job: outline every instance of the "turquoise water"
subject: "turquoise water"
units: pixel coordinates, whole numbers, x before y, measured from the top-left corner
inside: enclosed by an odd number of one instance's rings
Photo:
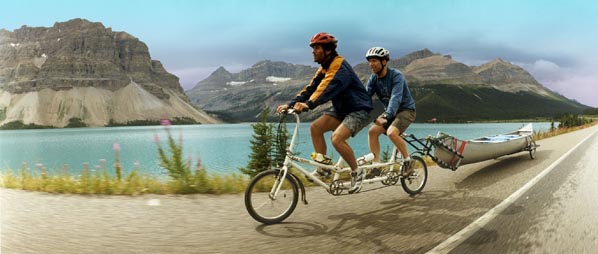
[[[30,169],[36,169],[40,164],[53,171],[63,170],[64,164],[68,164],[69,172],[79,172],[83,167],[83,163],[88,163],[91,169],[103,168],[103,161],[111,169],[115,159],[114,143],[119,143],[121,163],[126,173],[134,168],[157,175],[164,175],[166,171],[159,166],[157,147],[153,135],[158,135],[164,146],[167,136],[163,126],[144,126],[142,127],[115,127],[95,128],[0,131],[0,169],[20,169],[25,161]],[[176,140],[182,139],[185,157],[191,157],[194,162],[199,158],[206,169],[212,173],[239,173],[238,168],[246,166],[250,152],[250,141],[253,131],[250,123],[240,124],[198,125],[171,126],[170,130]],[[407,132],[423,138],[429,135],[435,135],[439,130],[462,139],[468,139],[510,132],[519,128],[525,123],[475,123],[473,124],[412,124]],[[300,128],[297,150],[306,158],[313,150],[309,134],[309,123],[303,123]],[[349,141],[357,156],[368,153],[367,140],[367,131],[365,129]],[[550,123],[534,123],[534,131],[544,131],[550,129]],[[391,143],[385,137],[381,137],[382,149]],[[339,158],[329,142],[328,149],[334,158]],[[295,124],[288,124],[289,130]]]

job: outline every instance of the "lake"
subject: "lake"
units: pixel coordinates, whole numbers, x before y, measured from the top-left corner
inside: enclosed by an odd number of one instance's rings
[[[62,170],[66,163],[71,173],[81,171],[83,163],[88,163],[91,169],[102,168],[104,163],[111,169],[115,159],[114,143],[119,143],[121,163],[125,172],[129,172],[135,168],[154,175],[165,175],[165,170],[159,166],[157,147],[153,137],[157,134],[165,148],[167,136],[163,126],[144,126],[142,127],[117,127],[31,130],[8,130],[0,131],[0,169],[20,169],[25,161],[30,169],[36,169],[41,164],[53,172]],[[250,152],[250,141],[253,131],[250,123],[239,124],[193,125],[170,126],[171,133],[177,141],[183,140],[185,158],[192,158],[194,162],[199,158],[209,173],[226,174],[239,172],[237,168],[246,166]],[[525,123],[482,123],[460,124],[433,124],[417,123],[411,125],[406,133],[415,134],[419,139],[441,131],[463,139],[467,139],[510,132],[519,128]],[[301,123],[297,149],[303,157],[308,157],[313,150],[309,134],[309,123]],[[367,137],[367,129],[365,129],[349,141],[357,156],[368,154]],[[550,122],[534,123],[534,131],[547,131],[550,127]],[[328,152],[338,159],[338,155],[330,143],[328,134]],[[380,139],[382,149],[391,144],[383,135]],[[292,130],[294,123],[287,126]]]

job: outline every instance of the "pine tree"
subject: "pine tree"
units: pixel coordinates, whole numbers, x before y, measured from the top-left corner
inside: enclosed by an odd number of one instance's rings
[[[289,134],[286,125],[286,115],[282,115],[279,123],[278,128],[276,131],[276,135],[273,135],[275,139],[273,142],[274,147],[273,147],[272,151],[274,155],[270,157],[272,158],[272,166],[277,167],[281,167],[286,157],[288,142]]]
[[[261,121],[251,125],[254,131],[252,138],[250,141],[251,145],[251,153],[249,156],[250,160],[245,168],[238,168],[243,173],[249,175],[252,177],[263,171],[267,170],[271,167],[272,161],[270,154],[273,147],[273,126],[267,123],[268,113],[269,115],[269,110],[266,106],[260,115]]]

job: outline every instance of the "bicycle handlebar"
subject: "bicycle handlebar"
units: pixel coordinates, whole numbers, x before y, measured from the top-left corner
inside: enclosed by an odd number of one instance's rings
[[[298,111],[292,108],[290,108],[283,111],[284,112],[279,112],[280,114],[293,115],[297,114],[297,115],[303,112],[307,112],[310,110],[308,109],[302,111]]]

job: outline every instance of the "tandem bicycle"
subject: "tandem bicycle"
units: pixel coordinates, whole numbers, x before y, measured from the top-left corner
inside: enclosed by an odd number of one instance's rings
[[[294,115],[296,124],[292,136],[281,166],[266,170],[254,176],[251,180],[245,191],[244,199],[246,208],[251,217],[264,224],[273,224],[281,222],[291,215],[298,203],[300,196],[302,202],[307,205],[305,186],[298,174],[302,174],[316,185],[321,187],[334,196],[342,195],[344,191],[349,189],[350,179],[341,177],[351,172],[350,167],[344,165],[344,161],[341,157],[336,164],[330,165],[299,157],[292,152],[297,141],[300,118],[298,113],[291,109],[281,114]],[[362,186],[367,183],[380,183],[387,186],[396,185],[400,180],[403,190],[412,196],[421,192],[427,181],[428,173],[426,164],[422,156],[429,154],[429,147],[411,135],[412,140],[408,140],[406,136],[402,136],[410,145],[416,147],[412,142],[419,142],[424,147],[419,149],[410,156],[413,161],[409,163],[409,168],[404,167],[404,160],[395,147],[388,161],[380,163],[370,163],[358,167],[363,170],[371,176],[363,179]],[[328,183],[311,174],[312,171],[301,165],[308,165],[330,171],[332,176],[331,182]],[[286,123],[285,116],[280,117],[278,133],[282,132],[281,127]]]

